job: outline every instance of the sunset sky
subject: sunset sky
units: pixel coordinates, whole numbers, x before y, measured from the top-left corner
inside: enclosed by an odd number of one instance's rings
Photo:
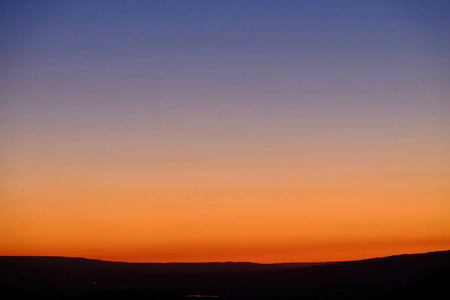
[[[0,89],[1,107],[0,255],[40,255],[85,257],[109,260],[161,262],[202,261],[247,261],[260,262],[331,261],[450,249],[450,1],[245,0],[75,1],[7,1],[0,1]]]

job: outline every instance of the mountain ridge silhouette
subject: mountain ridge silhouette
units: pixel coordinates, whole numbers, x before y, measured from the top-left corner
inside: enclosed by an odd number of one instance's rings
[[[244,262],[176,263],[139,263],[113,262],[80,258],[52,257],[34,257],[4,256],[0,257],[0,287],[2,291],[13,291],[35,299],[42,297],[68,297],[98,299],[124,295],[123,290],[130,290],[129,297],[146,297],[150,299],[179,299],[190,295],[203,296],[214,295],[226,299],[375,299],[404,288],[413,282],[443,268],[450,267],[450,250],[415,254],[406,254],[351,261],[311,264],[294,263],[280,264],[263,264]]]

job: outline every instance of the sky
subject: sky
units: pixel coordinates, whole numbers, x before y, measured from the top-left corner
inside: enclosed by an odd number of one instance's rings
[[[0,118],[0,161],[0,255],[74,256],[120,261],[173,262],[220,261],[285,262],[350,260],[389,255],[450,249],[450,135],[450,3],[446,1],[365,1],[214,0],[120,1],[111,0],[15,1],[0,1]]]

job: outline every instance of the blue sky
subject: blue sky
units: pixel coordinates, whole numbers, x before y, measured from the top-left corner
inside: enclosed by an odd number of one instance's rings
[[[8,196],[4,207],[10,216],[33,214],[43,206],[69,213],[81,205],[76,198],[89,199],[88,211],[120,195],[138,207],[144,202],[150,207],[164,198],[167,206],[176,207],[186,195],[200,203],[223,203],[226,195],[243,203],[232,206],[245,213],[258,197],[273,198],[285,205],[280,214],[287,214],[303,207],[314,207],[311,217],[320,219],[323,207],[366,207],[357,214],[370,217],[372,211],[381,211],[388,215],[399,207],[404,207],[404,223],[398,226],[399,234],[412,239],[408,230],[431,227],[435,231],[417,234],[423,239],[444,240],[450,232],[443,215],[449,208],[444,199],[448,194],[449,139],[450,1],[170,1],[0,1],[0,56],[2,137],[6,142],[1,152],[5,167],[3,188]],[[11,221],[8,226],[18,228],[16,240],[29,248],[20,238],[27,222]],[[373,222],[374,227],[396,221],[393,215]],[[37,228],[32,238],[38,238],[47,231]],[[360,220],[349,223],[355,228],[364,228]],[[260,205],[269,211],[274,199]],[[372,239],[388,239],[388,231]],[[425,212],[421,220],[416,213],[418,207]],[[183,216],[182,204],[173,215]],[[300,190],[309,196],[296,198]],[[261,260],[284,260],[267,256]],[[268,228],[254,225],[262,232]]]

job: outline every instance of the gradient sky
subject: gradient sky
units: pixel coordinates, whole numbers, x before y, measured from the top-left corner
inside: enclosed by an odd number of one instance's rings
[[[1,149],[0,255],[59,255],[130,261],[244,261],[267,262],[344,260],[396,254],[450,249],[450,54],[450,1],[286,1],[196,1],[0,1],[0,45]]]

